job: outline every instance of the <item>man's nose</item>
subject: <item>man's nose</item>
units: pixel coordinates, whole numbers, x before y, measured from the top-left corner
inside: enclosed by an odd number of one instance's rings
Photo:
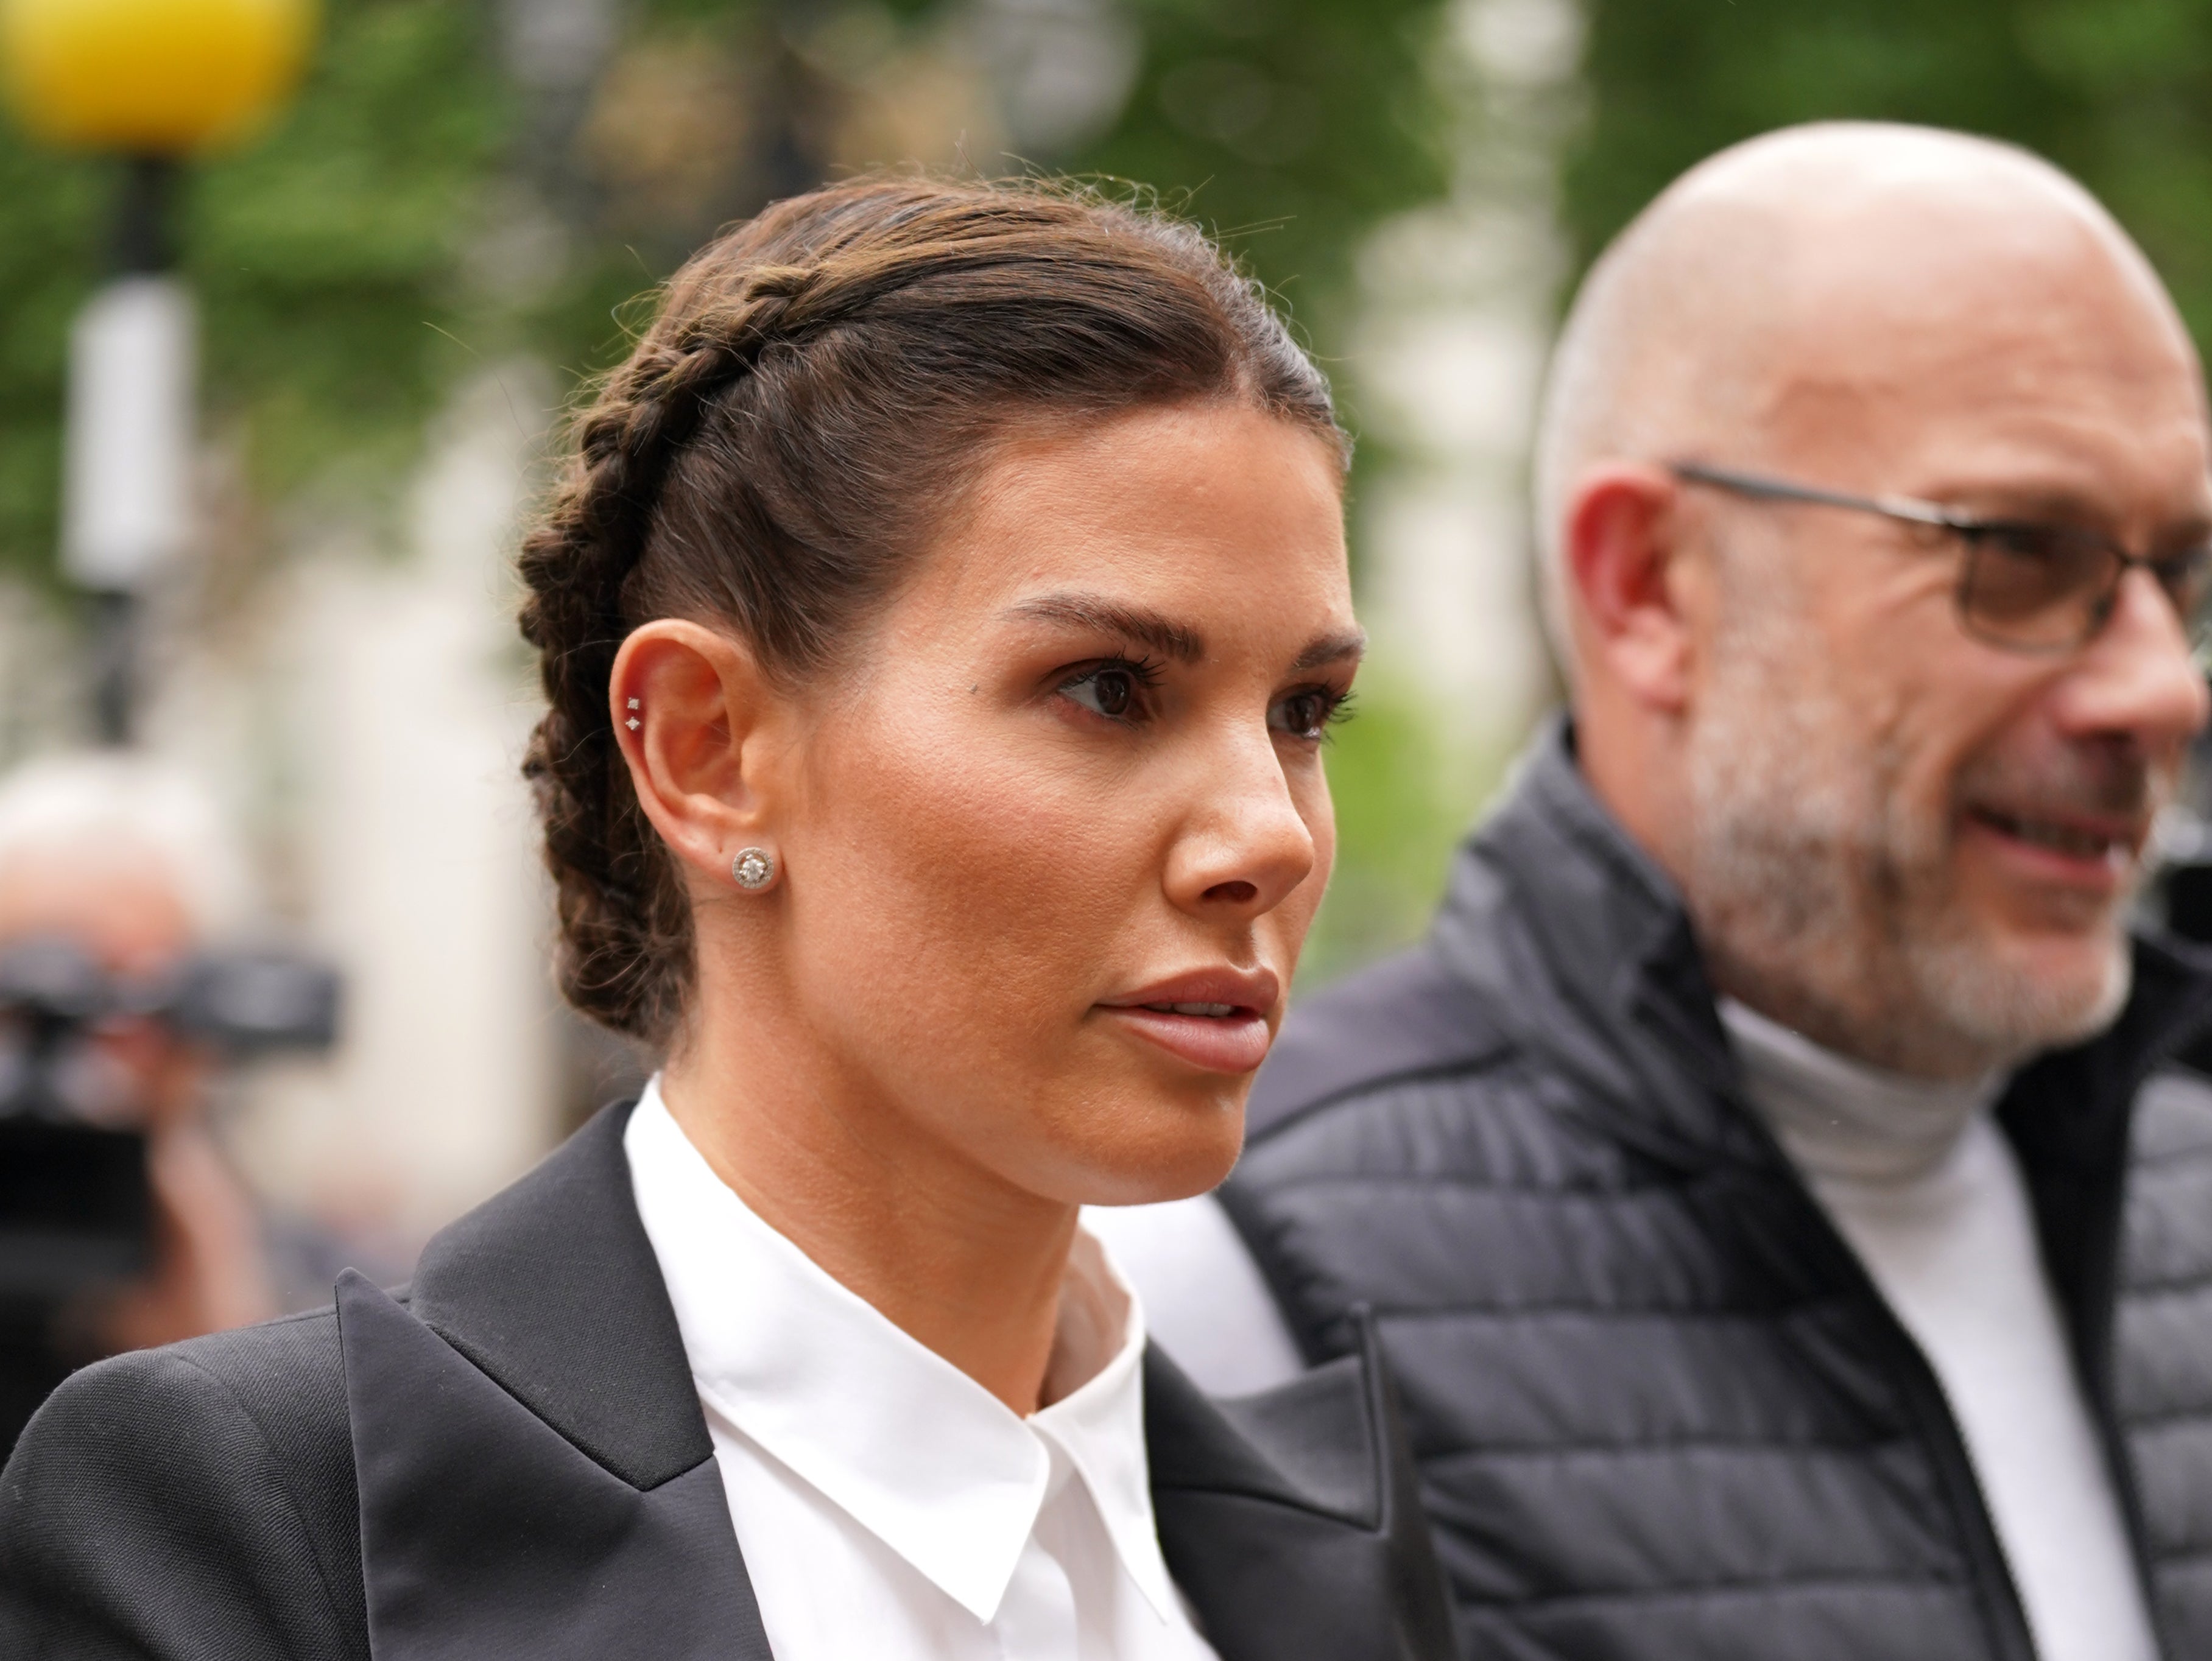
[[[2148,573],[2138,568],[2124,573],[2110,617],[2086,648],[2069,680],[2061,709],[2064,724],[2081,733],[2125,733],[2152,755],[2185,743],[2205,725],[2212,699],[2182,619],[2166,593]]]

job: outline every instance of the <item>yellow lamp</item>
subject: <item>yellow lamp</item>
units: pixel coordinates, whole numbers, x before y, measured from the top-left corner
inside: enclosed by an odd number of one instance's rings
[[[305,64],[317,19],[315,0],[0,0],[0,71],[10,104],[34,135],[57,144],[146,155],[179,156],[241,136],[270,114],[294,88]]]

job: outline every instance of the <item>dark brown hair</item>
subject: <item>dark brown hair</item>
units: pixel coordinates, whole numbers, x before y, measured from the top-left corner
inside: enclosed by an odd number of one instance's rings
[[[1206,399],[1236,400],[1304,426],[1341,446],[1325,381],[1256,291],[1195,227],[1072,188],[874,178],[779,203],[702,249],[671,282],[656,319],[577,421],[574,452],[543,519],[524,543],[522,633],[540,652],[548,703],[524,767],[535,788],[559,903],[562,988],[576,1008],[616,1031],[659,1044],[673,1034],[692,978],[691,920],[684,884],[636,802],[610,719],[610,675],[621,640],[644,621],[674,615],[728,627],[749,645],[769,676],[795,683],[834,664],[988,458],[991,440],[1038,418],[1095,419],[1140,407]]]

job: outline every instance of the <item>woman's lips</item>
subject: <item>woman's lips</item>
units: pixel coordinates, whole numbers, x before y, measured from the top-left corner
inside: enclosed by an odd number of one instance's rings
[[[1099,1006],[1108,1016],[1191,1065],[1211,1071],[1241,1075],[1258,1068],[1273,1040],[1267,1015],[1279,998],[1279,980],[1271,971],[1218,968],[1170,977]]]
[[[1255,1009],[1232,1006],[1226,1015],[1191,1015],[1148,1005],[1104,1005],[1107,1015],[1183,1061],[1206,1070],[1239,1075],[1256,1069],[1264,1058],[1273,1038],[1266,1020]]]

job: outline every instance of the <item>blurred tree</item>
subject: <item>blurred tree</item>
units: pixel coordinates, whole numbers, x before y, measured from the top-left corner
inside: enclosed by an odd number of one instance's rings
[[[1390,680],[1386,671],[1362,677],[1353,719],[1331,731],[1325,765],[1336,810],[1338,843],[1335,871],[1297,972],[1301,986],[1318,985],[1418,937],[1425,931],[1448,874],[1452,854],[1475,812],[1508,767],[1514,734],[1497,733],[1498,749],[1483,755],[1456,755],[1443,739],[1434,714],[1414,689]]]
[[[988,175],[1041,168],[1132,182],[1218,232],[1325,349],[1344,339],[1353,256],[1374,224],[1446,189],[1446,110],[1425,64],[1443,31],[1442,0],[944,0],[810,4],[779,0],[649,0],[574,128],[573,161],[589,182],[583,256],[573,282],[548,303],[549,344],[560,362],[595,367],[613,344],[607,308],[647,275],[657,280],[714,226],[831,171],[912,160]]]
[[[0,236],[0,563],[29,573],[50,570],[54,558],[60,474],[62,403],[70,319],[99,275],[96,224],[106,170],[57,161],[10,132],[0,136],[0,199],[7,203],[6,234]]]
[[[1345,337],[1353,253],[1378,220],[1444,189],[1443,115],[1422,60],[1441,28],[1441,0],[332,0],[312,80],[280,124],[245,149],[194,169],[178,228],[203,309],[210,427],[240,442],[264,499],[337,471],[374,477],[410,456],[446,384],[472,363],[526,343],[577,375],[600,367],[622,348],[625,300],[649,289],[714,227],[839,168],[912,159],[984,173],[1060,168],[1137,181],[1218,230],[1326,350]],[[0,133],[0,565],[44,573],[52,563],[68,321],[102,275],[113,166],[58,155]],[[620,22],[620,33],[548,74],[518,66],[514,35],[535,17]]]
[[[2201,343],[2212,332],[2212,4],[2203,0],[1781,0],[1717,5],[1708,0],[1591,0],[1586,62],[1591,112],[1566,168],[1566,217],[1584,262],[1666,183],[1698,159],[1738,139],[1786,123],[1837,117],[1893,118],[1965,129],[2023,143],[2075,173],[2129,226],[2161,270]]]
[[[1145,38],[1139,76],[1124,112],[1111,128],[1072,158],[1075,166],[1143,182],[1211,227],[1292,310],[1325,352],[1339,343],[1346,326],[1351,264],[1371,229],[1386,216],[1444,194],[1449,180],[1443,136],[1449,118],[1424,64],[1439,47],[1443,9],[1431,0],[1146,0],[1133,11]]]
[[[186,264],[204,307],[210,344],[209,388],[214,408],[246,418],[259,477],[281,489],[340,459],[412,459],[419,426],[469,354],[459,339],[486,303],[469,277],[469,239],[488,171],[503,159],[509,136],[508,97],[488,46],[482,8],[454,0],[338,0],[317,73],[279,130],[254,148],[203,170],[187,202]]]
[[[476,303],[462,277],[465,227],[485,171],[501,153],[504,105],[480,8],[453,0],[328,0],[325,38],[309,86],[276,130],[240,152],[194,169],[179,215],[184,263],[204,309],[204,373],[211,427],[240,440],[264,494],[279,494],[340,460],[355,466],[408,456],[461,350],[449,336]],[[0,565],[37,575],[52,571],[68,329],[76,307],[103,277],[117,166],[40,149],[10,129],[0,132]]]

